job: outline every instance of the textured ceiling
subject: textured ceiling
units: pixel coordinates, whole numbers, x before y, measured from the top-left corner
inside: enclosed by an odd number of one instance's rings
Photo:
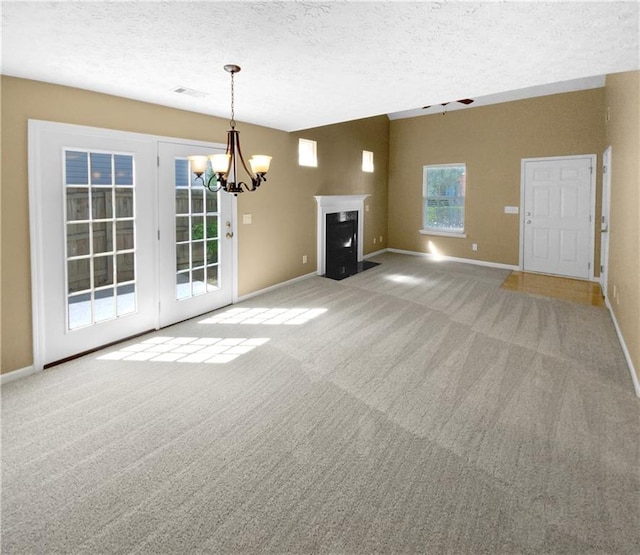
[[[301,129],[382,114],[406,113],[424,106],[462,98],[473,98],[639,68],[639,2],[480,2],[55,2],[2,2],[2,74],[78,87],[224,117],[229,117],[229,76],[221,67],[232,62],[243,68],[236,78],[236,119],[285,130]],[[199,98],[171,92],[179,85],[207,93]]]

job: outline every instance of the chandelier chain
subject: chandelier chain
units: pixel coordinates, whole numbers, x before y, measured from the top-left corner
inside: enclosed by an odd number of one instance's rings
[[[235,119],[234,100],[235,94],[234,80],[234,76],[235,72],[233,70],[231,73],[231,116],[230,125],[232,129],[235,129],[236,122]]]

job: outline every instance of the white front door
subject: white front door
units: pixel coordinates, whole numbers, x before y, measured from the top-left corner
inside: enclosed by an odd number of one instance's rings
[[[155,247],[156,211],[147,208],[155,205],[155,144],[131,134],[113,138],[113,132],[42,122],[30,121],[30,207],[34,301],[34,364],[37,368],[157,327],[155,272],[156,262]]]
[[[591,276],[592,244],[591,236],[593,226],[591,222],[593,177],[592,172],[595,165],[595,156],[564,157],[523,161],[524,198],[523,207],[523,270],[586,279]]]
[[[600,234],[601,242],[600,282],[603,296],[608,297],[608,269],[609,251],[610,197],[611,175],[611,148],[610,146],[603,152],[603,176],[602,199],[601,222]]]
[[[162,327],[214,310],[232,303],[233,291],[235,232],[235,196],[222,191],[213,193],[206,189],[200,180],[196,180],[190,170],[188,155],[212,154],[212,148],[186,144],[160,142],[159,147],[160,262],[159,267],[160,323]],[[225,152],[221,145],[218,152]]]

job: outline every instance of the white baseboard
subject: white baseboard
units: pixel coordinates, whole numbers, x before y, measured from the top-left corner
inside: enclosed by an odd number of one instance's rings
[[[637,374],[623,336],[611,305],[607,296],[605,298],[605,304],[609,311],[621,346],[630,372],[636,396],[640,398],[640,381]]]
[[[435,254],[421,252],[404,250],[392,248],[388,248],[387,251],[400,254],[405,254],[415,256],[420,256],[435,260],[443,260],[490,267],[494,268],[510,270],[519,270],[519,266],[515,265],[511,265],[480,260],[452,257],[444,255],[433,255]]]
[[[383,254],[389,250],[386,248],[364,255],[362,259],[366,259],[377,256],[378,255]]]
[[[23,378],[36,373],[36,369],[33,365],[24,368],[11,371],[6,373],[0,374],[0,385],[3,385],[17,379]]]
[[[314,272],[307,274],[270,286],[266,288],[249,293],[241,296],[237,298],[236,302],[241,302],[262,294],[279,288],[315,276],[317,276],[317,272]]]

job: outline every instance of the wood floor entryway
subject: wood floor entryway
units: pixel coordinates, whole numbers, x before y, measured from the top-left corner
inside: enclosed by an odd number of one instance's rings
[[[513,271],[502,284],[502,288],[510,290],[542,295],[561,299],[586,305],[601,307],[605,306],[600,285],[593,282],[526,272]]]

